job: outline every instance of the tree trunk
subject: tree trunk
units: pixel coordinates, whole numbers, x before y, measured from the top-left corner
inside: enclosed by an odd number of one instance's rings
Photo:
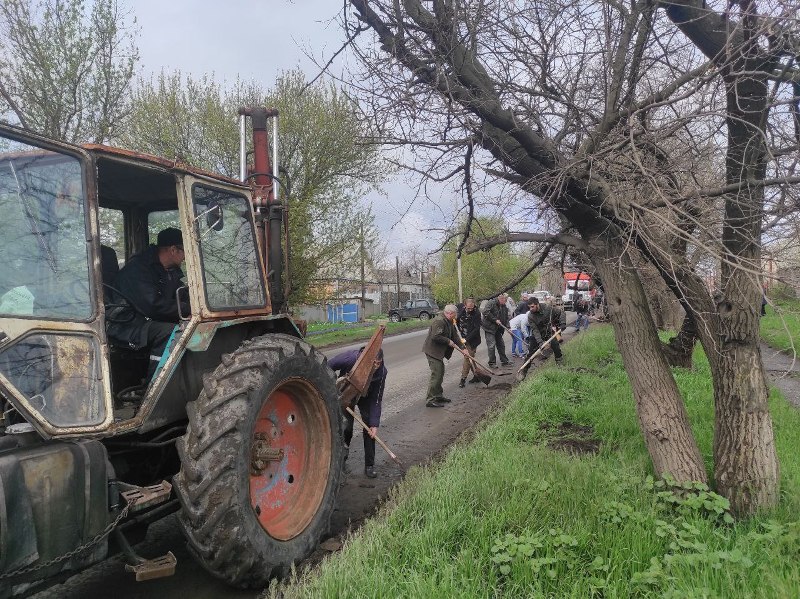
[[[691,369],[693,365],[692,358],[694,348],[697,335],[694,319],[686,313],[681,328],[677,336],[671,338],[668,343],[662,346],[666,358],[670,366]]]
[[[660,477],[668,473],[678,481],[707,481],[707,476],[703,460],[693,435],[682,398],[661,347],[643,287],[621,243],[605,235],[595,240],[589,253],[602,280],[618,346],[632,387],[639,422],[656,475]]]
[[[768,404],[768,390],[759,347],[759,317],[761,301],[760,264],[761,219],[763,212],[763,187],[746,187],[726,198],[723,238],[727,258],[722,265],[722,296],[717,305],[720,322],[720,341],[718,371],[715,375],[715,406],[716,410],[714,442],[715,476],[718,491],[729,499],[734,512],[741,515],[752,513],[761,508],[775,505],[779,498],[779,468]],[[765,80],[747,76],[735,76],[727,81],[728,147],[726,165],[727,183],[744,183],[765,178],[767,155],[765,125],[767,110],[767,86]]]

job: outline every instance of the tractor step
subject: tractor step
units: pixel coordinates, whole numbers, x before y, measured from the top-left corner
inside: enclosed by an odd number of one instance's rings
[[[165,555],[133,565],[127,564],[125,567],[126,571],[133,572],[137,582],[149,580],[171,576],[175,574],[177,560],[172,552],[169,552]]]
[[[122,491],[121,495],[131,507],[129,512],[134,513],[167,501],[171,495],[172,485],[166,481],[162,481],[161,483],[145,487],[140,487],[132,485],[125,485],[126,490]]]

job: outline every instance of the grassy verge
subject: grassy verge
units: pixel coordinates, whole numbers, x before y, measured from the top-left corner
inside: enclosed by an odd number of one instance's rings
[[[767,309],[767,315],[761,318],[761,333],[763,340],[771,346],[783,351],[796,351],[800,345],[800,300],[775,300]]]
[[[379,515],[350,539],[340,553],[330,556],[314,574],[277,590],[289,597],[661,597],[800,597],[800,417],[776,391],[771,398],[777,445],[782,461],[782,502],[779,508],[746,521],[728,524],[725,500],[701,488],[688,489],[682,497],[652,481],[650,463],[637,425],[631,393],[610,329],[598,327],[565,346],[565,367],[543,369],[515,390],[507,407],[469,442],[454,446],[438,466],[412,469]],[[712,440],[712,399],[707,361],[698,353],[695,372],[679,372],[677,376],[702,453],[710,463]],[[598,454],[578,457],[548,448],[548,444],[565,445],[554,436],[568,421],[573,442],[590,435],[600,445]]]
[[[369,339],[373,334],[379,323],[375,322],[374,326],[353,328],[348,330],[340,330],[322,333],[307,337],[306,340],[311,344],[319,348],[341,343],[341,344]],[[417,319],[410,319],[398,323],[386,322],[386,334],[388,335],[406,332],[426,328],[430,325],[430,321],[421,321]]]

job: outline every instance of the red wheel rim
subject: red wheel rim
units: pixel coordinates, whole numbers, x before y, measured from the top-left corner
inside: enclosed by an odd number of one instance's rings
[[[316,389],[304,379],[288,379],[276,387],[265,400],[259,412],[250,446],[250,494],[251,504],[262,527],[275,539],[289,540],[302,532],[316,515],[325,493],[331,461],[330,421],[324,401]]]

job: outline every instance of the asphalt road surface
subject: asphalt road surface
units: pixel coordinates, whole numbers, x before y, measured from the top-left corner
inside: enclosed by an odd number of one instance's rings
[[[455,356],[447,363],[443,393],[453,401],[444,408],[428,408],[424,406],[429,369],[421,349],[427,330],[385,338],[383,344],[385,364],[388,370],[379,435],[407,466],[425,463],[451,444],[461,433],[474,425],[495,402],[507,394],[514,379],[515,368],[502,369],[503,376],[494,376],[490,386],[472,384],[463,389],[458,388],[462,358]],[[111,558],[59,584],[34,595],[34,599],[102,599],[175,598],[210,599],[256,598],[260,592],[232,589],[209,574],[189,555],[174,514],[150,526],[145,540],[135,548],[140,555],[150,558],[172,551],[177,557],[177,570],[173,577],[137,583],[118,557]],[[339,541],[373,512],[390,487],[402,478],[402,472],[380,447],[376,448],[376,480],[364,477],[363,446],[359,432],[355,431],[347,462],[350,472],[339,494],[338,507],[332,516],[331,537],[310,559],[311,563],[318,561],[327,551],[335,550]],[[328,357],[362,344],[323,350]],[[478,349],[477,359],[486,362],[486,347],[484,342]],[[510,356],[510,339],[505,335],[507,352]],[[574,312],[567,312],[570,321],[574,320]],[[517,368],[523,362],[517,358]]]

